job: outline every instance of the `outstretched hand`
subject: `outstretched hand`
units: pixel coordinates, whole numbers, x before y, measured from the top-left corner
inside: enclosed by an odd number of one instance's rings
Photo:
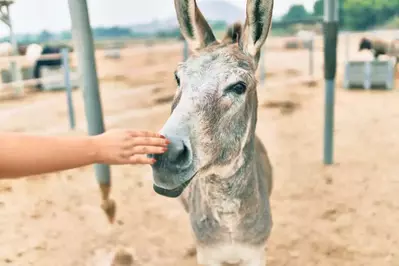
[[[163,136],[157,133],[146,131],[138,131],[123,129],[113,129],[101,134],[93,137],[93,142],[96,153],[96,159],[97,163],[110,164],[151,164],[155,163],[155,159],[146,157],[146,154],[162,154],[167,150],[167,146],[170,142]]]

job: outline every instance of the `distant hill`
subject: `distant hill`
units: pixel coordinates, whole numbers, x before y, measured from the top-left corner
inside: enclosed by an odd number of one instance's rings
[[[198,1],[198,5],[201,11],[204,15],[207,21],[223,21],[229,24],[239,21],[244,22],[245,18],[245,10],[230,3],[224,0],[201,0],[203,1]],[[165,31],[172,30],[178,28],[178,23],[175,13],[167,19],[163,20],[154,20],[150,23],[138,24],[132,26],[132,31],[139,33],[154,33],[160,31]]]
[[[215,20],[224,21],[229,24],[233,23],[239,20],[240,21],[244,22],[245,18],[245,9],[232,4],[224,0],[204,0],[198,2],[198,6],[204,15],[207,20]]]

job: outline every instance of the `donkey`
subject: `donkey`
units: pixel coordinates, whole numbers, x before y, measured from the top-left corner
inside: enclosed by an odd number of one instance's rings
[[[373,54],[376,61],[380,55],[386,55],[391,57],[395,57],[397,63],[399,60],[399,40],[385,40],[378,38],[368,38],[364,37],[360,40],[359,47],[358,51],[366,50],[370,50]]]
[[[246,10],[247,17],[243,27],[238,22],[229,28],[224,38],[220,42],[216,39],[209,25],[200,11],[195,0],[174,0],[175,7],[182,35],[188,43],[192,54],[185,62],[179,64],[175,73],[177,89],[172,105],[171,114],[160,132],[171,141],[167,152],[160,155],[149,155],[157,160],[152,166],[155,192],[168,197],[179,197],[189,215],[195,239],[198,263],[209,266],[219,266],[225,263],[247,266],[262,266],[266,265],[265,246],[272,227],[272,221],[269,200],[272,188],[272,170],[266,150],[255,133],[257,118],[257,83],[255,75],[260,56],[260,52],[271,27],[273,0],[248,0]]]

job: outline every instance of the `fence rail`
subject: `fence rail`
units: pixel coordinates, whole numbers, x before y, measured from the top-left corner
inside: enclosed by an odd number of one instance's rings
[[[170,68],[170,64],[159,64],[146,67],[141,67],[133,71],[131,70],[112,71],[111,73],[99,73],[99,79],[108,78],[110,75],[115,76],[141,76],[155,72],[164,71]],[[60,74],[58,75],[50,76],[39,78],[32,78],[9,82],[0,84],[0,91],[3,91],[14,88],[18,86],[34,86],[38,85],[42,82],[51,82],[62,81],[66,74]],[[155,49],[159,52],[179,51],[179,48],[183,49],[183,43],[174,43],[176,44],[161,45],[157,44],[149,47],[144,46],[133,49],[119,48],[123,52],[123,56],[129,56],[142,55],[144,51],[148,52],[149,49]],[[27,60],[26,56],[6,56],[4,57],[0,57],[0,62],[16,62],[20,63]],[[35,60],[53,60],[62,59],[62,53],[54,53],[52,54],[46,54],[39,57]],[[270,51],[282,50],[289,51],[289,50],[280,45],[268,45],[265,50]],[[106,49],[96,50],[96,56],[101,56],[102,52],[105,56]],[[73,79],[80,78],[76,73],[72,73],[71,78]],[[68,52],[68,56],[73,58],[76,54],[73,52]],[[322,50],[322,47],[313,47],[313,51]],[[69,69],[65,70],[70,72],[70,65],[68,61]]]

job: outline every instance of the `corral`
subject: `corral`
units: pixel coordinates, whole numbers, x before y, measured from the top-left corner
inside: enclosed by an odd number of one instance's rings
[[[285,38],[270,37],[267,41],[266,78],[264,86],[259,87],[259,110],[257,130],[269,152],[274,167],[275,187],[271,200],[273,212],[274,226],[268,246],[268,265],[320,265],[324,266],[399,265],[399,255],[397,248],[399,244],[399,206],[396,195],[399,188],[397,168],[399,113],[399,90],[385,91],[348,91],[343,89],[343,73],[345,54],[344,42],[339,40],[335,128],[335,165],[327,168],[321,164],[323,129],[323,51],[316,48],[314,67],[315,86],[308,86],[307,79],[308,50],[284,50]],[[179,203],[173,199],[166,199],[153,192],[150,166],[113,166],[113,197],[118,205],[116,224],[110,225],[98,205],[99,193],[92,166],[16,181],[7,180],[0,183],[1,238],[0,265],[102,265],[92,263],[106,260],[112,250],[122,246],[132,250],[138,264],[151,266],[196,265],[196,259],[186,252],[191,247],[192,241],[187,217]],[[123,48],[119,59],[106,58],[102,50],[96,50],[106,128],[125,127],[158,130],[167,118],[175,88],[173,73],[174,67],[182,58],[182,43],[154,45],[150,48],[140,43]],[[68,131],[68,113],[64,92],[31,92],[21,99],[2,99],[0,118],[2,130],[54,134],[85,134],[86,128],[81,91],[76,89],[73,93],[76,114],[77,128],[75,132]],[[361,34],[353,34],[350,49],[355,54]],[[322,47],[322,39],[318,35],[315,46]]]

